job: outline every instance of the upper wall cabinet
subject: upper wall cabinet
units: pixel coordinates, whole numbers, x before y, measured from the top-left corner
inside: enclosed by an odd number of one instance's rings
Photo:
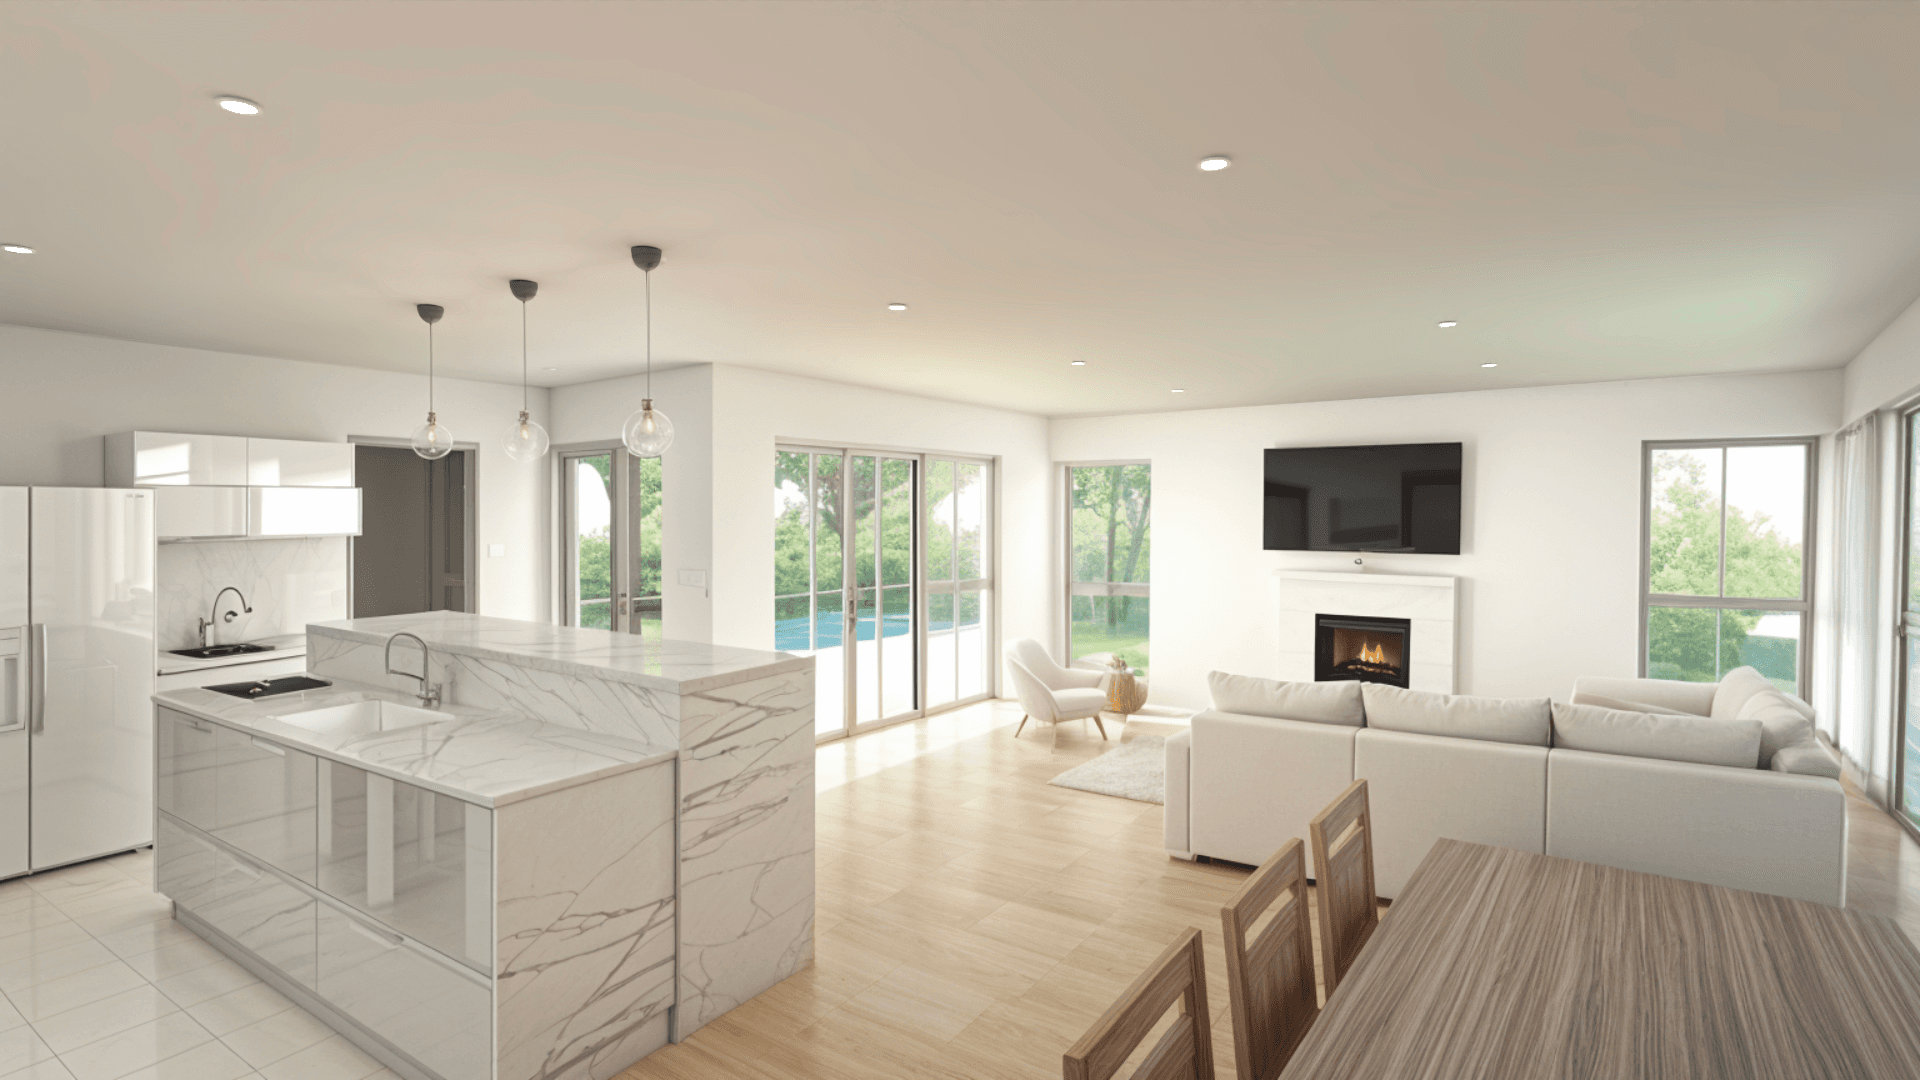
[[[248,484],[248,441],[244,437],[146,432],[133,432],[106,436],[105,483],[111,487],[207,485],[240,487]]]
[[[355,536],[361,533],[361,491],[356,488],[290,487],[257,487],[249,490],[247,536],[256,537]]]
[[[246,443],[248,486],[353,487],[354,448],[352,444],[249,438]]]

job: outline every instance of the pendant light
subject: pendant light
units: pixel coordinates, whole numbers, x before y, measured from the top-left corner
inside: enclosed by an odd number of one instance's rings
[[[445,457],[453,447],[453,437],[446,427],[438,424],[433,405],[433,325],[443,317],[444,307],[432,304],[419,304],[415,307],[419,316],[429,327],[429,409],[426,422],[412,433],[411,444],[413,451],[422,459],[435,460]]]
[[[514,460],[527,462],[536,461],[545,455],[549,446],[549,436],[542,426],[531,420],[527,407],[527,341],[526,304],[537,294],[537,282],[521,279],[515,279],[509,282],[512,293],[522,304],[523,326],[523,371],[522,376],[523,404],[517,418],[504,433],[503,440],[507,455]]]
[[[630,254],[635,264],[645,272],[646,288],[646,331],[647,385],[641,409],[630,416],[623,427],[623,442],[631,454],[642,458],[658,458],[671,446],[674,436],[673,425],[666,415],[654,408],[651,387],[651,324],[650,273],[661,261],[661,248],[645,245],[632,247]]]

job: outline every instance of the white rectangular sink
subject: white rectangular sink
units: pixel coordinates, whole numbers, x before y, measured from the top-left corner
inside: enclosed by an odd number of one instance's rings
[[[275,717],[278,721],[318,733],[349,735],[389,731],[449,719],[445,713],[379,700],[366,700],[338,706],[279,715]]]

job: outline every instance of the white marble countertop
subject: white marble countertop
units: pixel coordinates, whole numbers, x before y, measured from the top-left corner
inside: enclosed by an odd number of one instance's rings
[[[260,699],[239,699],[202,688],[187,688],[154,694],[154,703],[297,749],[492,808],[676,758],[677,750],[552,724],[518,715],[445,704],[437,707],[448,719],[382,732],[362,734],[320,733],[277,720],[279,716],[374,699],[417,707],[418,703],[408,694],[336,679],[330,687]]]
[[[813,659],[786,653],[671,640],[647,640],[635,635],[443,611],[310,624],[310,631],[383,646],[394,633],[413,632],[435,650],[506,661],[518,666],[564,673],[585,674],[683,695],[808,666]]]
[[[158,656],[157,673],[163,675],[299,657],[306,655],[306,635],[301,633],[260,638],[244,644],[268,645],[272,651],[240,654],[208,659],[197,659],[175,655],[162,649]],[[215,644],[241,644],[233,642],[215,642]]]

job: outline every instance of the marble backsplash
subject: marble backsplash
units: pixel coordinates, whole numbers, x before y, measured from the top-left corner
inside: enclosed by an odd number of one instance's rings
[[[347,616],[348,574],[347,539],[338,537],[269,539],[160,544],[155,575],[159,602],[157,632],[160,650],[191,648],[199,644],[197,621],[209,616],[216,592],[229,585],[239,588],[252,608],[252,614],[238,613],[232,622],[218,621],[209,634],[208,643],[240,642],[303,632],[308,623],[342,619]],[[223,609],[240,610],[231,594],[221,600]]]

